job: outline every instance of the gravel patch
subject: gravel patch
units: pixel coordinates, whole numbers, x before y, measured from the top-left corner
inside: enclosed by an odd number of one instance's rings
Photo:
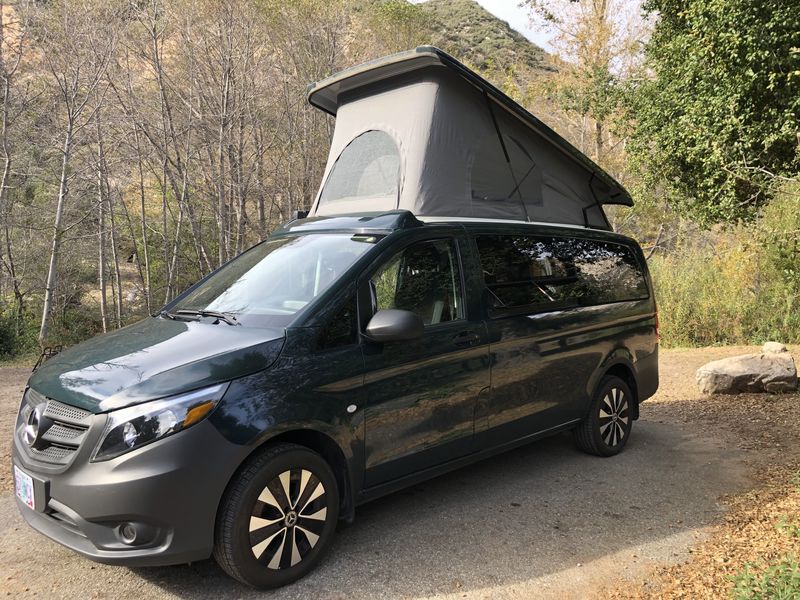
[[[704,362],[747,349],[715,348],[662,352],[662,391],[644,405],[628,448],[616,458],[602,459],[578,453],[567,434],[544,440],[360,507],[354,525],[341,529],[330,555],[314,573],[296,584],[268,594],[272,598],[586,598],[622,579],[634,587],[664,565],[681,565],[727,515],[722,499],[762,485],[756,475],[763,456],[788,457],[785,421],[795,414],[785,398],[761,397],[717,400],[701,397],[694,386],[694,370]],[[37,534],[22,522],[10,493],[11,483],[7,467],[0,482],[0,592],[13,596],[59,598],[197,598],[220,597],[254,598],[263,596],[228,579],[212,561],[166,568],[136,569],[98,565],[84,559]],[[9,440],[27,369],[0,369],[0,438]],[[1,445],[8,466],[8,441]]]

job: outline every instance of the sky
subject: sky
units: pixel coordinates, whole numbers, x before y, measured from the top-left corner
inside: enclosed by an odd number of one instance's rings
[[[508,22],[511,27],[523,35],[535,44],[549,51],[553,51],[548,42],[548,34],[537,30],[530,25],[528,9],[519,7],[520,0],[477,0],[477,2],[487,10],[499,18]]]

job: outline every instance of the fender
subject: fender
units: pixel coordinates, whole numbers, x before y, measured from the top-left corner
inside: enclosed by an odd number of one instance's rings
[[[638,399],[638,380],[634,357],[628,349],[622,347],[618,347],[608,354],[598,366],[589,378],[587,384],[586,390],[587,398],[591,398],[600,382],[603,377],[616,367],[622,367],[628,372],[629,376],[625,378],[634,389],[632,391],[636,394]],[[634,409],[634,419],[638,419],[638,400]]]

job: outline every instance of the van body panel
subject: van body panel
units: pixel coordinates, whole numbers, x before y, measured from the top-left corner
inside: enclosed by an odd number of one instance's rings
[[[455,322],[441,325],[418,340],[366,349],[366,374],[364,391],[367,397],[366,422],[366,463],[365,485],[369,487],[406,475],[427,466],[439,464],[465,455],[472,451],[473,422],[477,397],[489,381],[487,346],[476,341],[475,347],[460,348],[456,340],[465,334],[472,334],[486,340],[482,324]]]
[[[217,326],[191,321],[180,321],[149,317],[130,326],[95,337],[65,350],[39,367],[30,378],[29,385],[42,395],[97,413],[172,395],[241,377],[269,367],[280,352],[284,331],[275,329]]]
[[[474,418],[478,396],[489,384],[488,350],[486,329],[476,305],[470,302],[472,292],[463,274],[472,270],[471,256],[461,251],[469,246],[462,229],[451,225],[441,225],[398,238],[398,243],[385,250],[361,278],[361,290],[369,286],[368,278],[390,260],[410,248],[437,242],[447,242],[455,255],[461,294],[459,300],[464,315],[459,319],[428,326],[421,338],[404,342],[377,344],[368,341],[364,342],[366,411],[365,486],[370,487],[402,477],[431,465],[441,464],[469,454],[473,449]],[[371,306],[362,321],[362,332],[373,310]],[[359,297],[369,298],[368,290]]]
[[[357,239],[366,249],[339,277],[297,312],[285,329],[152,318],[76,346],[44,364],[29,382],[44,397],[96,413],[192,390],[218,382],[228,382],[227,390],[205,423],[99,464],[87,460],[103,432],[106,415],[98,413],[76,458],[64,468],[36,464],[16,429],[13,461],[42,482],[37,493],[74,512],[76,522],[94,532],[86,517],[115,520],[119,509],[105,512],[88,498],[93,485],[127,497],[119,506],[144,521],[165,523],[152,502],[156,488],[147,484],[147,460],[159,462],[152,480],[157,487],[185,460],[185,475],[204,469],[193,459],[214,460],[213,483],[197,491],[192,480],[169,488],[176,507],[202,492],[208,496],[191,515],[192,532],[182,514],[165,513],[173,522],[168,543],[135,551],[97,547],[88,537],[67,532],[46,511],[25,516],[31,526],[96,561],[135,565],[168,564],[210,555],[216,509],[228,484],[251,455],[273,440],[302,440],[311,433],[331,441],[342,463],[344,518],[350,518],[355,505],[541,437],[574,427],[586,414],[593,392],[608,370],[625,367],[640,403],[658,388],[658,347],[652,286],[641,251],[633,240],[609,232],[534,224],[464,221],[423,223],[401,210],[388,213],[308,219],[289,223],[274,237],[336,233],[349,243]],[[489,294],[476,236],[488,234],[542,236],[606,242],[626,246],[635,256],[648,288],[647,298],[589,305],[538,306],[498,312]],[[460,317],[429,324],[419,340],[377,344],[363,334],[378,305],[369,279],[399,252],[421,243],[452,242],[460,275]],[[135,477],[127,477],[128,466],[137,468]],[[208,447],[192,449],[207,437]]]

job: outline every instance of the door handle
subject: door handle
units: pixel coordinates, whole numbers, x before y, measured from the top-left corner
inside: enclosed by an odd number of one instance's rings
[[[471,346],[475,344],[480,341],[480,337],[477,333],[470,331],[466,331],[458,334],[452,340],[455,345],[460,346]]]

